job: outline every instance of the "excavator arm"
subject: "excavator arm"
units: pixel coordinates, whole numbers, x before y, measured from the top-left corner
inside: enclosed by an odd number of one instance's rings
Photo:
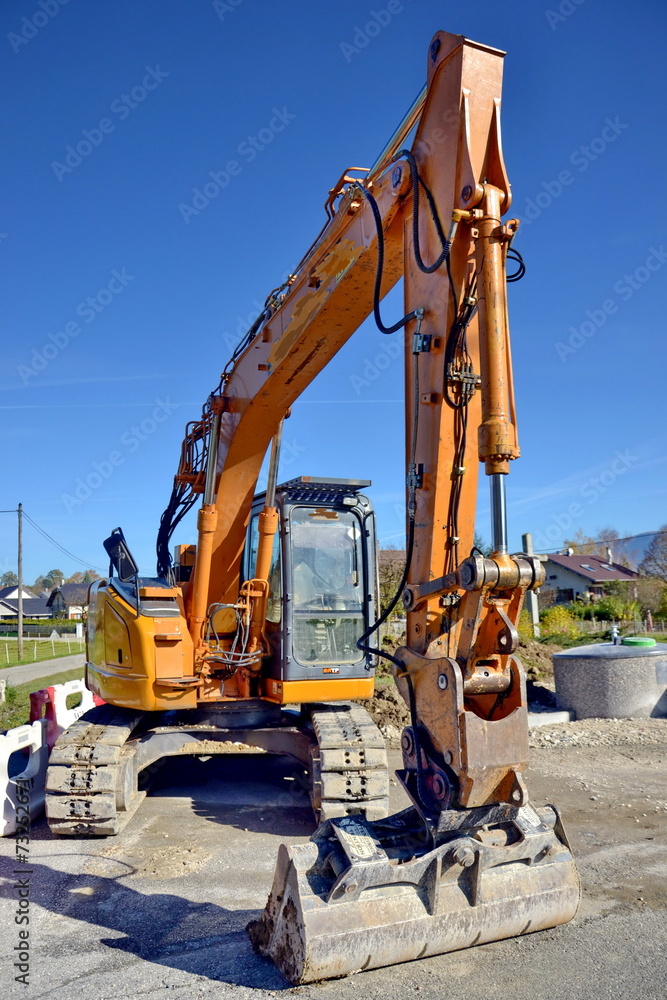
[[[392,329],[405,340],[408,540],[407,576],[402,597],[407,611],[407,643],[396,659],[398,685],[440,759],[447,753],[460,785],[457,797],[465,805],[483,804],[503,785],[507,794],[522,794],[519,774],[526,757],[525,729],[502,721],[525,706],[514,656],[523,593],[543,580],[540,562],[529,557],[512,559],[507,552],[504,482],[511,460],[518,457],[507,313],[506,259],[517,221],[501,222],[512,200],[501,149],[500,110],[503,56],[496,50],[440,32],[429,46],[427,88],[371,171],[348,171],[328,195],[328,223],[282,291],[270,297],[263,315],[223,375],[220,390],[211,396],[203,428],[210,441],[194,573],[188,592],[188,625],[199,656],[205,656],[209,608],[244,600],[253,607],[255,670],[264,652],[261,630],[276,512],[268,498],[261,525],[256,577],[242,594],[238,573],[248,517],[262,461],[290,406],[373,311],[385,333],[379,300],[403,277],[406,313]],[[493,558],[472,554],[479,461],[492,481]],[[456,682],[433,700],[434,659],[450,664]],[[452,728],[454,700],[441,720],[443,702],[461,696],[467,714]],[[411,149],[399,148],[419,115]],[[487,748],[488,761],[480,761],[481,745]]]
[[[265,914],[250,932],[256,947],[274,958],[291,981],[303,982],[547,927],[571,919],[578,905],[578,877],[556,812],[531,807],[522,777],[528,750],[525,677],[516,655],[518,619],[526,589],[539,587],[544,573],[536,558],[508,553],[504,486],[512,461],[518,457],[507,309],[507,258],[522,261],[510,248],[519,222],[504,219],[512,200],[501,147],[500,116],[503,52],[439,31],[428,48],[426,88],[372,169],[347,171],[329,194],[326,225],[284,287],[271,294],[264,311],[228,366],[191,440],[204,442],[198,469],[185,452],[179,476],[203,491],[196,561],[185,604],[197,662],[206,656],[210,608],[244,608],[252,627],[247,657],[238,670],[245,696],[267,650],[263,634],[270,554],[277,518],[270,488],[262,516],[255,579],[240,584],[239,568],[250,508],[263,459],[291,405],[371,313],[383,334],[403,336],[405,347],[407,550],[401,593],[407,615],[406,644],[391,657],[398,686],[410,709],[412,723],[403,733],[404,770],[398,773],[414,807],[381,824],[353,815],[324,823],[305,848],[282,848],[275,883]],[[488,558],[473,547],[479,464],[490,480],[493,550]],[[404,316],[387,326],[379,311],[382,297],[402,277],[405,296]]]

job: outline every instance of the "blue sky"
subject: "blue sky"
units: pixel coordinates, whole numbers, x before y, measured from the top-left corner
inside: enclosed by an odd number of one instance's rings
[[[667,14],[661,0],[561,0],[550,5],[532,2],[397,0],[376,3],[251,0],[145,0],[96,4],[78,0],[4,3],[0,17],[4,201],[0,224],[4,327],[0,406],[4,468],[0,508],[14,508],[20,500],[33,519],[86,565],[105,569],[101,539],[121,523],[144,572],[153,573],[156,524],[168,498],[186,421],[196,418],[241,329],[249,325],[269,290],[294,266],[322,224],[325,195],[347,165],[370,165],[423,84],[428,43],[440,28],[507,50],[502,131],[516,214],[525,222],[516,241],[529,267],[526,278],[509,290],[522,459],[513,464],[508,490],[512,545],[531,529],[540,548],[556,548],[567,535],[613,524],[623,536],[657,528],[665,521],[664,332],[667,229],[662,184],[666,156],[664,53]],[[402,374],[400,360],[375,362],[388,345],[371,322],[365,324],[294,408],[286,429],[281,477],[305,474],[371,478],[382,540],[402,544]],[[58,565],[67,575],[82,567],[25,526],[25,579]],[[0,571],[15,569],[15,517],[0,515]],[[185,209],[213,172],[224,188],[195,214]],[[486,483],[481,480],[478,529],[488,538]],[[397,291],[384,302],[385,317],[402,312]],[[194,540],[191,518],[174,542]]]

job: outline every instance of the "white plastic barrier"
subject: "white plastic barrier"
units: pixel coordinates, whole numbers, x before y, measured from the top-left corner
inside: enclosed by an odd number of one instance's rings
[[[90,692],[83,679],[76,679],[54,685],[30,694],[30,722],[34,721],[44,717],[47,722],[47,742],[49,750],[53,749],[58,736],[85,713],[97,705],[104,704],[104,701]],[[66,702],[69,695],[81,693],[81,702],[75,707],[68,710]]]
[[[0,836],[14,835],[18,826],[23,826],[28,814],[31,821],[37,817],[44,808],[45,789],[45,778],[49,753],[47,742],[47,732],[48,724],[46,719],[40,719],[31,724],[17,727],[0,736],[0,793],[2,797],[2,813],[0,817]],[[28,765],[18,774],[9,777],[9,763],[11,755],[18,751],[29,749]]]

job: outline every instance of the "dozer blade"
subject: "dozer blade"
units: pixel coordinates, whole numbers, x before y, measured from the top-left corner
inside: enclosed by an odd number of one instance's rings
[[[538,810],[527,804],[521,807],[501,806],[443,812],[438,827],[437,847],[423,848],[425,829],[420,830],[413,809],[373,824],[356,814],[324,823],[306,845],[280,847],[274,882],[264,914],[247,928],[255,951],[272,958],[285,977],[295,985],[412,960],[549,928],[570,920],[576,914],[580,892],[578,874],[556,811],[551,806]]]

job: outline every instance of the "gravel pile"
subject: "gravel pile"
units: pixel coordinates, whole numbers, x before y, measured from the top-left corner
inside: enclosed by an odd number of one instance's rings
[[[572,722],[543,726],[530,731],[530,747],[540,749],[557,746],[591,747],[606,746],[629,746],[646,745],[661,746],[667,750],[667,719],[583,719]]]

